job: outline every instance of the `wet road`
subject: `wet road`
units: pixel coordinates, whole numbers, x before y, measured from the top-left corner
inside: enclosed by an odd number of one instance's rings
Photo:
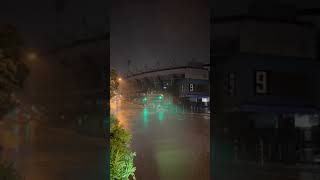
[[[269,179],[276,180],[320,180],[320,170],[319,165],[296,164],[292,164],[288,165],[289,164],[275,163],[267,163],[262,167],[259,163],[249,162],[238,162],[229,162],[225,164],[217,164],[218,168],[215,170],[216,174],[215,178],[223,180],[237,179],[256,180],[256,179],[263,180],[271,180]]]
[[[116,114],[121,124],[127,129],[132,132],[133,137],[132,144],[132,148],[137,154],[135,160],[135,164],[137,168],[136,175],[137,179],[142,180],[155,180],[159,179],[164,180],[192,180],[196,179],[203,180],[209,180],[209,170],[210,136],[209,115],[203,114],[178,113],[174,110],[170,112],[166,111],[158,111],[145,108],[136,105],[124,103],[120,105]]]
[[[54,128],[47,125],[41,125],[35,122],[27,123],[23,123],[8,121],[0,122],[0,143],[3,149],[1,151],[1,159],[7,162],[13,162],[15,167],[20,175],[21,175],[27,180],[69,180],[73,179],[82,180],[97,180],[106,179],[105,160],[106,162],[106,146],[102,139],[85,137],[69,130]]]

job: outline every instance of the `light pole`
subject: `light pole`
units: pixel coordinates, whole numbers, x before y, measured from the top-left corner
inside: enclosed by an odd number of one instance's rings
[[[28,68],[30,72],[26,80],[25,84],[26,96],[28,96],[32,99],[35,98],[38,87],[37,83],[33,83],[36,82],[38,82],[38,80],[40,76],[38,75],[40,68],[41,65],[42,67],[42,61],[39,61],[39,56],[35,51],[31,50],[25,50],[24,54],[23,55],[23,61],[24,63]],[[38,73],[35,73],[36,72]]]
[[[119,86],[118,91],[119,89],[119,95],[121,91],[121,87],[123,83],[122,82],[122,78],[120,77],[116,80],[118,80]]]

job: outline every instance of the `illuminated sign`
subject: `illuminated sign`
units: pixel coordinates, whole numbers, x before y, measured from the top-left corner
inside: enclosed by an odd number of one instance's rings
[[[189,86],[189,91],[192,92],[194,91],[194,84],[190,83]]]
[[[202,102],[209,102],[209,98],[202,98]]]

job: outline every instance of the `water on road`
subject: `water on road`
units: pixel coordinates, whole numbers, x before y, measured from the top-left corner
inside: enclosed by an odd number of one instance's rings
[[[209,114],[197,114],[168,111],[153,109],[126,103],[118,105],[116,111],[113,107],[113,112],[125,128],[131,132],[133,136],[132,143],[132,148],[136,153],[135,164],[137,168],[136,175],[137,179],[142,180],[155,180],[159,179],[164,180],[192,180],[196,179],[203,180],[210,180],[210,159],[209,155],[210,151],[210,135]]]
[[[9,163],[13,163],[19,174],[25,178],[25,180],[69,180],[73,179],[82,180],[98,180],[107,179],[106,168],[106,146],[103,139],[86,137],[69,130],[51,127],[48,125],[41,125],[33,121],[29,122],[20,122],[6,121],[0,123],[0,138],[1,152],[0,150],[1,159]]]

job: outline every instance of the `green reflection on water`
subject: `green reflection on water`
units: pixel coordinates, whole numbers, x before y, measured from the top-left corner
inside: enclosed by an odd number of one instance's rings
[[[148,112],[147,108],[144,108],[143,113],[143,122],[144,126],[148,126]]]
[[[158,118],[161,123],[164,119],[164,112],[161,112],[161,110],[158,114]]]

